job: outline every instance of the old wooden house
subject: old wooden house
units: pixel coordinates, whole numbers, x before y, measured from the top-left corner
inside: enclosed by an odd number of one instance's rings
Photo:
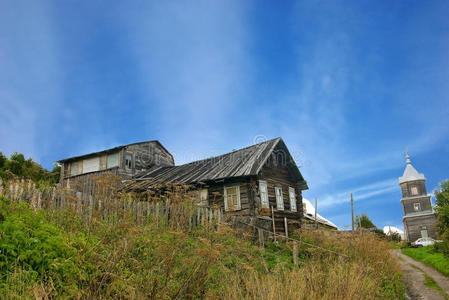
[[[174,161],[173,157],[158,140],[154,140],[124,145],[96,152],[64,159],[57,161],[61,165],[60,178],[60,183],[66,185],[73,181],[81,181],[88,178],[90,175],[108,172],[119,176],[124,179],[130,179],[136,174],[156,166],[174,166]]]
[[[302,191],[308,189],[308,186],[285,144],[281,138],[276,138],[255,145],[218,156],[177,166],[154,166],[149,170],[138,174],[133,178],[136,180],[135,189],[142,191],[156,188],[162,183],[182,183],[193,187],[197,192],[199,205],[213,207],[221,207],[227,216],[238,216],[240,220],[259,226],[266,227],[271,230],[273,222],[272,218],[274,214],[275,227],[281,232],[285,229],[284,224],[295,227],[300,227],[303,212]]]

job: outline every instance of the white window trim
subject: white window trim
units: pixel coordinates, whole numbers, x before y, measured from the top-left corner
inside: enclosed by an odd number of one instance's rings
[[[418,189],[418,187],[416,186],[412,186],[411,189],[411,195],[414,196],[418,195],[419,194]]]
[[[419,202],[417,202],[413,204],[414,210],[415,211],[420,211],[421,210],[421,206]],[[417,206],[418,208],[419,209],[416,208]]]
[[[225,211],[232,211],[240,210],[241,208],[240,191],[240,186],[238,185],[233,185],[231,186],[225,186],[224,189],[224,199]],[[227,189],[229,189],[230,188],[236,188],[237,192],[237,208],[231,210],[228,208],[227,193]]]
[[[289,194],[290,206],[290,210],[294,212],[297,212],[296,197],[295,189],[293,187],[289,187]]]
[[[283,211],[284,209],[283,195],[282,191],[282,187],[276,186],[275,186],[276,204],[277,210]],[[277,190],[278,191],[279,189],[280,193],[278,194]]]
[[[267,182],[263,180],[259,180],[259,193],[261,202],[261,206],[265,208],[269,208],[268,188],[267,183]],[[262,187],[266,188],[265,189],[265,197],[262,196]]]

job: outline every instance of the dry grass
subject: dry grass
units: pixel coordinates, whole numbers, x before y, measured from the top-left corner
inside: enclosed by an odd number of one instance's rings
[[[75,252],[76,267],[73,278],[64,281],[48,273],[38,276],[30,275],[31,271],[20,264],[12,266],[0,280],[0,293],[10,298],[19,297],[41,299],[60,298],[87,299],[191,299],[195,298],[218,299],[399,299],[403,297],[404,288],[400,280],[399,266],[389,254],[390,244],[370,234],[356,235],[334,232],[305,230],[299,233],[302,240],[349,256],[345,258],[301,243],[299,253],[300,267],[293,266],[291,245],[283,243],[267,243],[265,251],[254,245],[250,235],[237,233],[226,225],[189,228],[186,217],[192,208],[191,197],[187,187],[172,185],[164,195],[148,194],[152,201],[169,197],[179,204],[184,203],[186,208],[173,214],[174,222],[167,224],[150,219],[143,223],[136,223],[134,216],[123,210],[115,223],[104,217],[102,211],[93,211],[89,222],[74,209],[45,211],[45,218],[51,226],[59,228],[58,234],[64,239],[69,250]],[[96,190],[105,198],[113,196],[107,188]]]
[[[332,249],[349,255],[351,259],[346,259],[312,248],[303,248],[307,257],[299,268],[288,270],[280,268],[268,273],[264,273],[249,271],[241,274],[229,273],[221,297],[227,299],[377,299],[381,298],[388,299],[403,298],[404,289],[400,281],[399,267],[392,257],[388,253],[389,246],[387,242],[382,241],[371,235],[356,235],[306,231],[302,233],[305,239]]]

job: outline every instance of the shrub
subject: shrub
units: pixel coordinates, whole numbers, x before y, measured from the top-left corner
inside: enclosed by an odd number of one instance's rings
[[[4,274],[15,274],[18,270],[21,274],[25,274],[26,280],[32,282],[38,279],[51,284],[60,291],[69,293],[75,283],[74,279],[78,276],[81,271],[79,267],[79,263],[76,250],[69,242],[61,230],[46,220],[43,212],[34,213],[25,203],[12,204],[5,199],[0,199],[1,216],[0,221],[0,271]],[[3,286],[5,285],[5,277],[1,278]]]

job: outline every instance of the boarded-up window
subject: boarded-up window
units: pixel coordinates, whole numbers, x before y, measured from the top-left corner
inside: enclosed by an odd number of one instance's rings
[[[116,167],[119,165],[119,153],[115,153],[113,154],[109,154],[107,158],[107,168],[111,168]]]
[[[207,206],[208,204],[208,189],[200,189],[198,192],[198,201],[200,206]]]
[[[414,195],[418,195],[418,187],[416,186],[412,186],[411,189],[411,194]]]
[[[283,201],[282,188],[280,187],[275,187],[276,200],[277,206],[277,210],[284,210],[284,205]]]
[[[100,167],[100,161],[99,157],[93,157],[95,158],[87,159],[83,160],[83,173],[85,173],[99,171]]]
[[[78,162],[73,162],[75,163],[71,163],[70,168],[70,175],[73,176],[77,175],[79,174],[78,167]]]
[[[132,169],[132,154],[128,153],[126,153],[125,156],[125,167],[128,169]]]
[[[259,181],[259,190],[261,203],[262,207],[269,208],[269,202],[267,188],[267,183],[268,182],[260,180],[262,181]]]
[[[233,186],[227,187],[224,188],[224,195],[225,209],[226,211],[237,210],[241,209],[240,196],[240,190],[238,184],[237,186]]]
[[[289,187],[289,193],[290,207],[291,211],[297,212],[296,200],[295,193],[295,189],[291,187]]]

